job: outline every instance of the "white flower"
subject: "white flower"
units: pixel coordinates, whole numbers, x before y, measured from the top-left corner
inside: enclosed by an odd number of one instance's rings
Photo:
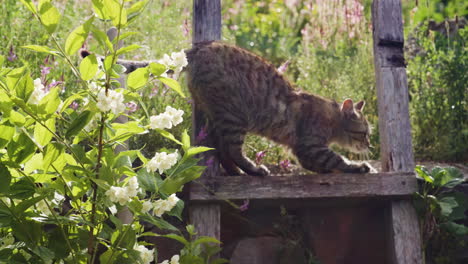
[[[145,247],[146,246],[140,245],[135,245],[134,249],[140,252],[140,256],[143,264],[147,264],[151,263],[154,259],[154,249],[150,250]]]
[[[188,61],[185,53],[184,50],[179,51],[181,52],[174,52],[171,54],[171,58],[173,61],[174,66],[181,69],[186,66],[188,65]]]
[[[183,110],[179,110],[174,108],[170,106],[167,106],[166,109],[165,113],[169,115],[171,118],[172,125],[175,126],[181,123],[183,120],[182,115],[183,117],[184,112]]]
[[[97,107],[103,112],[105,112],[110,111],[116,115],[124,111],[126,107],[124,103],[124,97],[122,93],[111,90],[108,90],[107,96],[104,90],[101,90],[98,95],[97,102]]]
[[[117,209],[115,205],[111,205],[113,206],[109,207],[109,209],[112,215],[115,215],[117,213]]]
[[[101,89],[96,82],[90,82],[88,86],[89,90],[93,93],[96,93]]]
[[[173,60],[169,55],[165,54],[164,54],[162,59],[158,60],[157,62],[164,65],[169,68],[175,66]]]
[[[137,195],[138,193],[139,184],[138,183],[137,177],[132,177],[127,184],[126,188],[125,186],[128,195],[129,197],[133,197]]]
[[[34,89],[29,98],[28,103],[37,105],[46,94],[47,94],[44,89],[45,89],[44,85],[41,82],[40,78],[38,78],[34,80]]]
[[[179,264],[179,258],[180,260],[179,255],[174,255],[171,259],[171,260],[170,264]]]
[[[182,110],[176,109],[170,106],[167,106],[165,112],[161,114],[155,116],[151,116],[150,119],[150,123],[149,125],[151,129],[169,129],[181,123],[183,120],[182,115],[183,117],[184,111]]]
[[[165,113],[163,113],[156,116],[151,116],[150,119],[150,128],[153,129],[168,129],[172,128],[172,117],[169,115]]]
[[[146,213],[150,211],[152,209],[153,205],[150,201],[146,201],[144,202],[143,202],[141,211],[142,213]]]
[[[169,260],[165,260],[159,264],[179,264],[179,259],[180,259],[179,255],[174,255],[171,259],[169,263]]]
[[[170,207],[170,210],[172,210],[173,206],[174,208],[176,204],[177,204],[180,199],[175,195],[177,194],[174,194],[170,195],[167,199],[167,201]]]
[[[130,198],[127,193],[127,191],[126,189],[121,187],[111,186],[109,190],[107,190],[105,194],[106,194],[113,203],[117,203],[117,202],[121,205],[125,205],[130,199]]]
[[[153,214],[159,217],[160,217],[166,212],[170,211],[175,207],[177,203],[180,199],[175,195],[177,194],[173,194],[167,198],[167,200],[160,199],[154,202],[153,205]]]
[[[162,201],[161,199],[156,201],[153,204],[153,214],[159,217],[161,217],[166,211],[166,204],[163,199]]]
[[[172,153],[168,154],[166,152],[162,152],[160,153],[156,153],[154,157],[148,162],[146,167],[148,172],[153,172],[157,170],[158,170],[160,174],[169,169],[174,165],[177,163],[177,156],[178,156],[177,152]]]

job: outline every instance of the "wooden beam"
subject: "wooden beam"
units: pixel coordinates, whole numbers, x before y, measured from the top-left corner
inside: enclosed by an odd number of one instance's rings
[[[192,43],[196,43],[202,41],[217,40],[221,39],[221,4],[220,0],[193,0],[193,36]],[[215,203],[201,204],[190,203],[189,208],[189,222],[194,225],[199,236],[211,236],[220,239],[221,210],[220,205]],[[193,131],[192,140],[195,141],[201,129],[206,129],[206,119],[204,114],[195,103],[192,114],[192,125]],[[211,160],[211,165],[205,171],[201,178],[208,182],[212,180],[215,175],[219,175],[219,161],[212,151],[203,156],[202,163],[206,164],[207,160]],[[207,139],[201,142],[193,142],[191,143],[207,146],[214,146],[213,142],[208,141],[212,138],[208,137]],[[193,188],[193,183],[189,188]]]
[[[374,59],[378,99],[379,125],[382,167],[383,171],[406,172],[414,171],[414,162],[411,138],[411,129],[408,106],[408,91],[405,64],[403,58],[403,46],[404,42],[401,4],[400,0],[374,0],[372,4],[373,37],[374,43]],[[393,264],[418,264],[422,263],[421,239],[417,216],[410,201],[393,201],[390,206],[388,215],[389,243],[391,249],[389,262]],[[415,185],[414,191],[418,190]]]
[[[270,200],[279,199],[291,199],[304,198],[308,199],[319,198],[358,198],[399,197],[411,195],[417,187],[417,181],[413,173],[388,173],[366,174],[316,174],[292,176],[274,176],[260,177],[244,176],[214,177],[210,183],[213,189],[201,182],[192,185],[190,192],[190,201],[214,201],[252,199]]]
[[[195,43],[203,41],[217,40],[221,40],[221,4],[220,0],[194,0],[193,11],[193,38],[192,42]]]

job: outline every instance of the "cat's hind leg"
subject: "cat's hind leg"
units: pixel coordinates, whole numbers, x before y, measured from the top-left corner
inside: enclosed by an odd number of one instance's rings
[[[246,133],[245,129],[237,127],[238,128],[232,128],[224,133],[223,132],[222,139],[223,143],[224,154],[246,173],[253,176],[267,176],[270,172],[266,167],[262,165],[258,166],[243,154],[242,147],[245,139]]]

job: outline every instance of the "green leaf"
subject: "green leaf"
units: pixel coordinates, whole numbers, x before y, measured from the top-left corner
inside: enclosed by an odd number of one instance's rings
[[[191,143],[190,145],[190,136],[188,134],[187,130],[184,130],[181,137],[182,146],[184,151],[187,151],[190,147]]]
[[[51,140],[53,136],[52,132],[50,131],[54,132],[56,131],[55,122],[56,118],[50,118],[44,122],[45,127],[41,124],[40,123],[36,123],[34,130],[34,137],[36,141],[39,145],[44,146],[48,144]]]
[[[22,46],[20,47],[24,48],[39,52],[50,54],[55,56],[60,54],[59,51],[56,50],[48,47],[47,46],[31,45],[25,45],[27,46]]]
[[[149,72],[147,67],[143,67],[145,68],[139,68],[129,74],[127,79],[127,83],[128,87],[133,89],[137,89],[145,85],[148,81],[149,76]]]
[[[205,168],[206,167],[200,166],[193,166],[180,172],[176,173],[174,177],[169,177],[165,179],[160,187],[160,192],[168,194],[171,194],[177,192],[181,189],[183,185],[200,177]]]
[[[44,164],[43,162],[44,171],[48,171],[50,165],[58,159],[58,157],[64,153],[64,145],[63,145],[59,143],[53,143],[47,145],[44,152]]]
[[[0,183],[1,181],[0,188],[0,193],[5,193],[9,191],[11,180],[12,177],[7,167],[4,165],[0,163]]]
[[[14,69],[8,73],[6,77],[6,81],[7,85],[10,90],[14,90],[17,97],[21,98],[25,103],[30,96],[34,89],[33,79],[29,76],[29,72],[23,67],[21,68]]]
[[[12,221],[13,217],[10,210],[4,203],[0,202],[0,227],[4,227],[9,226],[9,225]]]
[[[72,55],[79,50],[85,41],[88,36],[94,17],[89,18],[84,24],[78,27],[70,33],[66,40],[65,45],[65,50],[66,54],[71,55]]]
[[[26,118],[21,114],[20,113],[13,110],[10,112],[10,116],[9,118],[10,122],[14,124],[14,125],[18,127],[22,127],[25,123],[26,122]]]
[[[205,151],[213,150],[213,148],[205,147],[192,147],[188,149],[186,153],[185,153],[187,157],[191,157],[200,153],[207,152]]]
[[[19,214],[18,215],[23,213],[29,208],[34,205],[38,202],[42,200],[45,196],[41,195],[43,196],[39,196],[35,197],[22,201],[14,207],[14,210],[15,214]]]
[[[80,64],[79,69],[82,79],[86,81],[91,80],[96,74],[98,70],[98,64],[96,56],[94,54],[90,54],[90,55],[83,59]]]
[[[175,91],[183,98],[185,98],[184,92],[183,94],[180,84],[175,80],[170,78],[160,76],[160,77],[157,78],[163,83]]]
[[[152,193],[157,193],[159,188],[158,187],[161,182],[162,182],[161,178],[156,176],[152,173],[149,173],[146,168],[142,168],[137,172],[137,176],[139,184],[145,191],[148,191]]]
[[[425,180],[426,182],[433,183],[434,179],[430,176],[428,171],[427,171],[425,167],[421,166],[416,166],[415,170],[418,176]]]
[[[39,113],[45,116],[45,117],[49,117],[56,112],[61,102],[60,97],[59,99],[59,94],[61,90],[59,87],[54,88],[48,92],[46,96],[44,96],[39,103]]]
[[[468,235],[468,227],[465,226],[461,224],[459,224],[452,222],[445,222],[447,223],[443,223],[439,226],[444,229],[458,236],[464,236]]]
[[[65,135],[67,137],[65,138],[70,138],[79,133],[92,119],[95,113],[91,111],[87,110],[88,111],[83,111],[78,117],[73,120],[67,131]]]
[[[149,216],[147,215],[139,215],[140,219],[147,222],[152,224],[161,229],[176,231],[178,231],[178,229],[171,224],[161,218]]]
[[[200,237],[196,239],[193,243],[195,245],[199,244],[210,243],[220,244],[222,243],[218,240],[212,237],[204,236],[200,236]]]
[[[33,2],[31,1],[33,0],[20,0],[32,13],[36,13],[36,8]]]
[[[36,151],[36,147],[35,143],[31,140],[29,136],[23,133],[21,133],[15,141],[12,141],[8,144],[7,149],[8,156],[9,156],[11,160],[17,164],[21,164],[26,161],[30,159],[35,152]]]
[[[142,133],[146,131],[145,129],[139,126],[139,122],[135,121],[129,121],[131,122],[123,123],[115,123],[111,126],[115,129],[116,129],[115,136],[113,136],[110,140],[111,142],[118,141],[122,141],[122,142],[126,140],[134,135]]]
[[[0,137],[0,148],[2,148],[10,142],[14,135],[16,131],[15,127],[14,126],[6,125],[0,125],[0,132],[1,130]]]
[[[104,5],[104,13],[109,16],[112,20],[113,25],[116,27],[121,27],[121,26],[126,24],[127,22],[127,16],[126,9],[116,0],[105,0],[103,1]]]
[[[165,235],[162,235],[162,237],[166,237],[177,241],[181,243],[185,246],[189,245],[189,242],[183,237],[179,235],[173,234],[169,234]]]
[[[39,2],[39,12],[41,19],[41,20],[47,31],[51,34],[55,31],[59,22],[60,18],[60,13],[49,1],[43,0]]]
[[[110,17],[108,14],[107,14],[105,9],[104,8],[104,4],[103,0],[92,0],[93,7],[94,11],[100,19],[106,20],[111,18]]]
[[[149,64],[149,69],[152,75],[153,74],[155,76],[159,76],[167,71],[167,69],[165,65],[158,63],[154,63],[154,62]]]
[[[116,55],[118,56],[125,53],[141,48],[141,46],[134,44],[124,47],[121,48],[116,51]]]
[[[35,192],[35,188],[33,179],[31,177],[27,178],[26,177],[22,177],[21,179],[11,185],[10,189],[9,196],[14,199],[25,199],[29,198],[33,196]]]
[[[161,135],[166,138],[169,139],[174,142],[180,145],[183,145],[182,142],[181,142],[174,137],[174,135],[167,131],[160,129],[153,129],[155,130]]]
[[[96,26],[92,26],[91,30],[93,34],[93,35],[100,44],[102,46],[107,46],[107,47],[112,54],[114,52],[114,48],[113,45],[109,39],[109,38],[106,33],[102,31],[98,28]],[[100,57],[99,59],[101,59]]]
[[[441,209],[441,215],[445,217],[447,217],[452,213],[453,209],[457,207],[458,205],[454,197],[442,197],[438,202],[439,205]]]
[[[1,111],[4,117],[8,117],[12,109],[13,103],[12,101],[6,93],[2,92],[0,94],[0,113]]]

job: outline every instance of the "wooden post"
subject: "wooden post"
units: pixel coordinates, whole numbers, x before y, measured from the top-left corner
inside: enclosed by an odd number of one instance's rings
[[[220,0],[193,0],[193,36],[192,43],[202,42],[200,41],[219,40],[221,37],[221,4]],[[220,221],[221,215],[219,203],[205,203],[203,204],[191,204],[189,211],[190,222],[194,225],[198,235],[211,236],[220,239]],[[212,160],[211,165],[206,170],[201,180],[202,184],[209,185],[213,177],[219,175],[219,163],[216,157],[213,153],[207,153],[204,157],[204,161]],[[192,117],[193,116],[193,138],[195,141],[197,135],[201,129],[205,127],[206,123],[205,115],[200,110],[197,105],[194,104]],[[200,144],[213,146],[213,142],[206,141],[211,138],[209,134],[208,139]]]
[[[379,126],[381,149],[382,171],[409,172],[414,171],[414,163],[411,139],[411,130],[408,106],[408,92],[407,81],[403,50],[404,41],[402,19],[402,10],[400,0],[374,0],[372,4],[373,35],[374,41],[374,59],[378,98]],[[422,263],[421,239],[417,215],[410,201],[405,200],[391,202],[388,216],[390,255],[390,263],[401,264],[415,264]]]

